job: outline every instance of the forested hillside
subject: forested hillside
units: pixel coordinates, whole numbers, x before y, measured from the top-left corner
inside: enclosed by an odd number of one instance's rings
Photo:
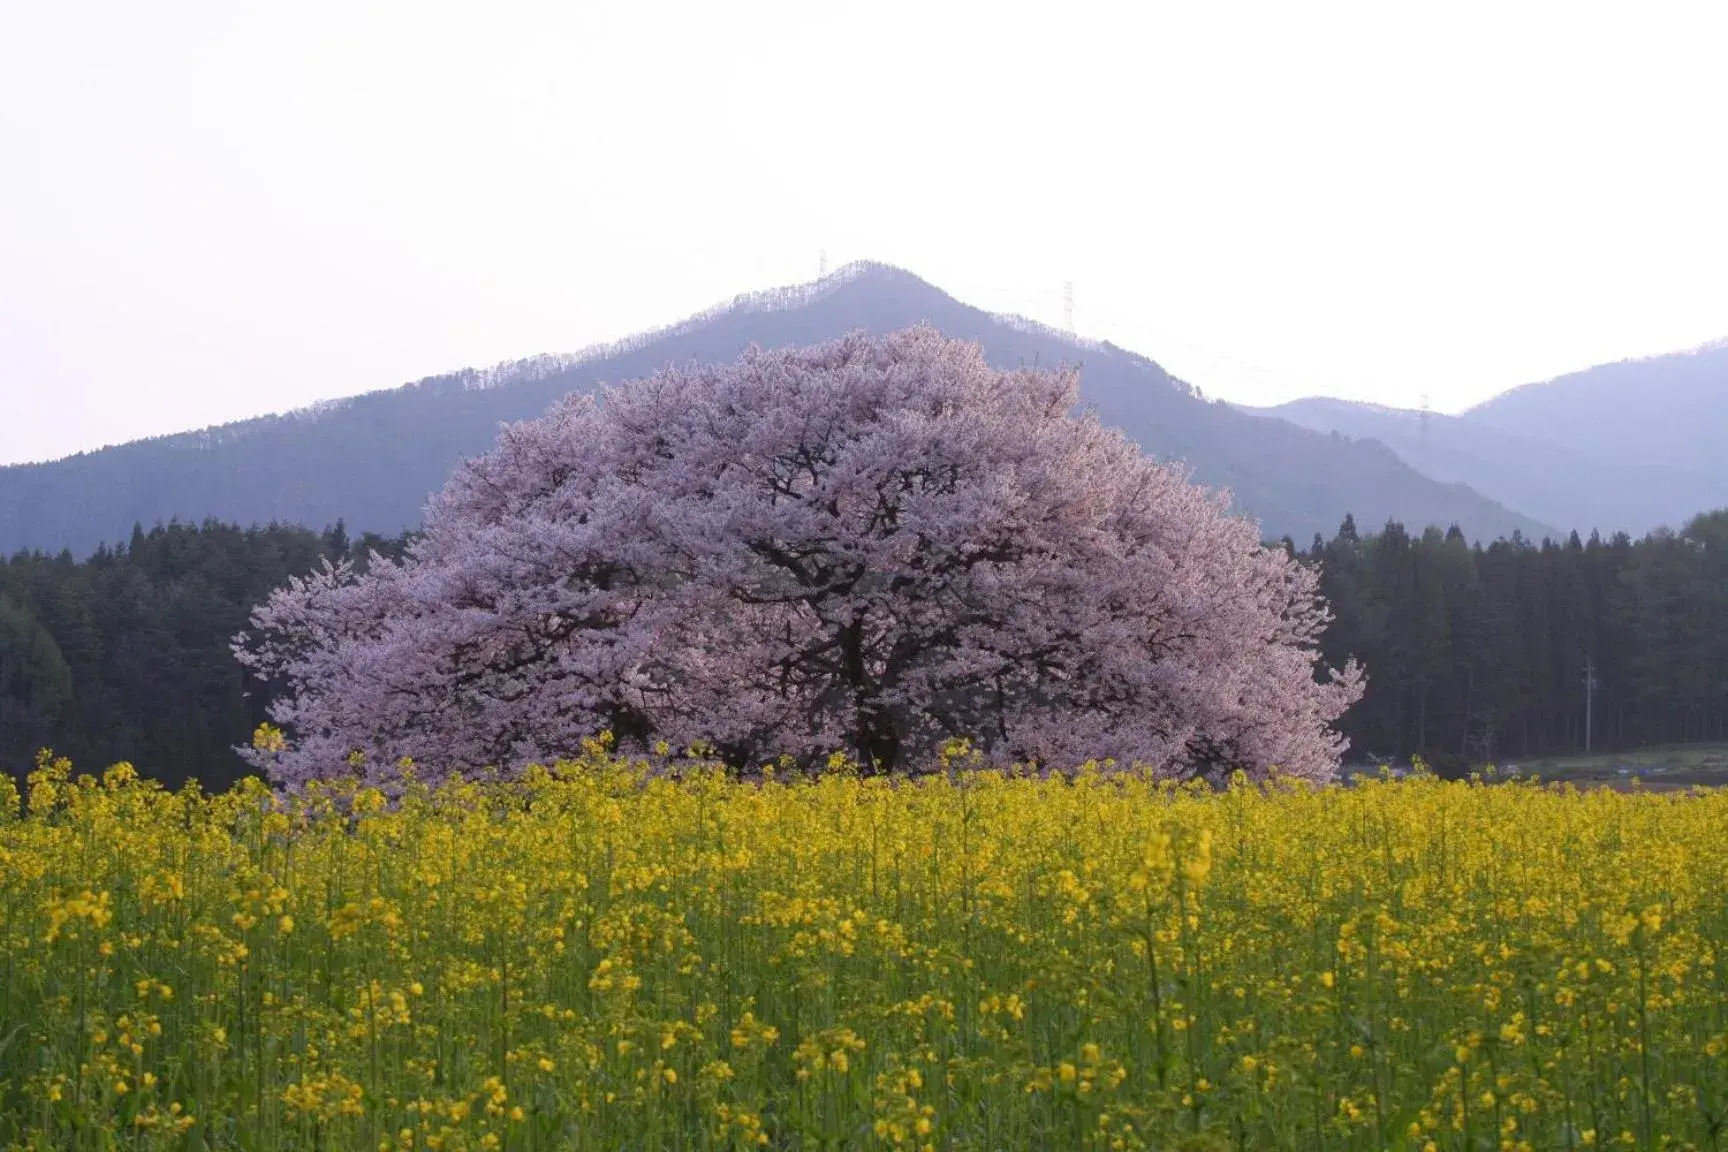
[[[1396,523],[1362,534],[1350,517],[1330,540],[1316,539],[1300,554],[1322,566],[1322,586],[1337,616],[1323,646],[1331,662],[1358,656],[1369,670],[1368,694],[1344,719],[1356,759],[1424,752],[1440,766],[1574,750],[1583,746],[1586,661],[1596,668],[1595,746],[1601,748],[1728,737],[1728,510],[1694,518],[1683,532],[1535,543],[1521,536],[1473,547],[1461,532],[1411,534]],[[142,771],[174,782],[193,775],[212,787],[228,783],[242,771],[233,749],[263,718],[266,686],[249,681],[231,655],[230,640],[270,589],[332,557],[363,557],[374,547],[399,556],[403,539],[351,541],[341,526],[321,533],[295,527],[248,529],[208,522],[141,531],[85,560],[29,552],[0,563],[0,764],[18,773],[40,747],[51,746],[89,769],[128,759]]]
[[[1584,747],[1587,664],[1595,669],[1594,747],[1605,748],[1728,738],[1728,511],[1694,517],[1681,532],[1662,530],[1635,541],[1625,534],[1536,544],[1519,537],[1472,548],[1458,532],[1431,530],[1414,537],[1395,523],[1374,535],[1359,535],[1350,519],[1329,542],[1316,538],[1304,556],[1322,566],[1322,588],[1336,612],[1322,648],[1335,660],[1356,654],[1369,668],[1368,692],[1343,722],[1358,756],[1423,751],[1435,760],[1468,758],[1474,762],[1576,750]]]
[[[1488,540],[1518,530],[1540,536],[1545,525],[1486,499],[1466,485],[1435,483],[1379,444],[1351,442],[1208,401],[1144,356],[969,307],[898,268],[857,264],[813,285],[748,297],[673,327],[574,357],[543,357],[484,372],[463,371],[297,413],[117,446],[51,463],[0,468],[0,553],[24,547],[86,555],[100,543],[122,537],[134,522],[198,522],[330,524],[341,518],[355,528],[391,534],[418,524],[423,504],[460,459],[490,450],[500,423],[536,417],[567,393],[645,375],[671,362],[729,362],[753,342],[769,347],[811,344],[863,328],[878,333],[928,321],[948,335],[979,342],[995,365],[1079,363],[1083,400],[1155,456],[1184,460],[1202,485],[1227,488],[1272,536],[1329,530],[1349,508],[1374,524],[1393,517],[1414,525],[1462,523]]]
[[[373,547],[396,553],[400,545],[374,537],[352,543],[341,528],[322,533],[281,526],[245,530],[212,522],[197,526],[175,524],[133,533],[125,544],[101,548],[87,560],[25,552],[0,563],[0,762],[15,772],[27,767],[35,751],[47,745],[90,768],[128,759],[148,774],[175,782],[192,776],[217,786],[234,780],[242,767],[231,750],[264,716],[263,686],[249,680],[230,652],[231,637],[245,626],[252,607],[291,576],[309,571],[325,557],[363,556]]]

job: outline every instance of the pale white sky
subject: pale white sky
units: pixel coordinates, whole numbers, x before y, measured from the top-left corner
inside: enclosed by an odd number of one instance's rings
[[[1060,323],[1062,282],[1074,281],[1077,329],[1146,353],[1214,394],[1260,404],[1317,391],[1451,411],[1508,386],[1590,364],[1728,337],[1728,6],[1720,3],[1185,3],[891,0],[689,3],[490,0],[485,3],[0,0],[0,461],[30,459],[302,405],[456,368],[589,344],[674,320],[741,292],[812,278],[824,248],[831,267],[863,257],[898,263],[971,303]]]

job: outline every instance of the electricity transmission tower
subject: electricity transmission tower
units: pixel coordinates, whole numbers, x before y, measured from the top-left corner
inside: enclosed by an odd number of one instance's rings
[[[827,256],[825,248],[820,250],[819,257],[819,278],[825,277],[827,272]]]
[[[1073,310],[1074,312],[1073,285],[1072,281],[1065,281],[1064,286],[1064,324],[1067,331],[1073,334],[1074,330]]]

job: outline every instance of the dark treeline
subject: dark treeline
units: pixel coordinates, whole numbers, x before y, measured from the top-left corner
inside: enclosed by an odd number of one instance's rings
[[[1394,522],[1377,534],[1359,535],[1348,517],[1330,543],[1316,538],[1302,559],[1321,564],[1322,587],[1336,615],[1322,648],[1333,663],[1356,655],[1368,668],[1368,691],[1344,722],[1353,744],[1352,759],[1421,753],[1438,766],[1461,766],[1582,750],[1586,745],[1587,670],[1594,670],[1590,744],[1598,750],[1728,738],[1728,510],[1697,516],[1678,532],[1663,529],[1636,541],[1623,534],[1536,544],[1518,537],[1473,547],[1456,528],[1413,536]]]
[[[1370,672],[1367,695],[1345,720],[1355,759],[1423,754],[1441,768],[1581,749],[1585,744],[1586,667],[1594,667],[1593,745],[1600,749],[1728,738],[1728,510],[1697,517],[1679,532],[1535,544],[1518,537],[1473,547],[1457,529],[1412,537],[1397,523],[1363,536],[1348,517],[1330,543],[1317,538],[1301,559],[1322,564],[1322,585],[1337,617],[1323,645],[1330,662],[1356,656]],[[122,759],[169,783],[195,777],[211,788],[225,787],[242,771],[234,751],[264,717],[266,699],[231,657],[230,640],[269,591],[328,558],[400,555],[407,538],[350,540],[340,525],[321,533],[284,525],[246,529],[208,522],[160,526],[79,562],[69,554],[22,553],[0,563],[0,765],[20,774],[44,746],[93,771]]]
[[[403,542],[369,535],[352,541],[340,524],[322,534],[297,527],[242,528],[208,522],[200,526],[176,524],[134,531],[128,544],[98,549],[88,560],[76,562],[70,554],[22,553],[0,563],[0,766],[17,775],[29,767],[37,750],[47,746],[89,771],[126,759],[143,773],[176,783],[192,777],[215,789],[239,778],[243,766],[232,750],[264,719],[266,701],[230,652],[231,637],[245,627],[252,608],[291,576],[315,569],[325,557],[351,556],[361,563],[372,549],[399,555]]]

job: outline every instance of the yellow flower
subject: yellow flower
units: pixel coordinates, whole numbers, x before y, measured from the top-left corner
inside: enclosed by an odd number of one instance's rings
[[[1341,1141],[1382,1115],[1410,1149],[1438,1147],[1465,1122],[1516,1152],[1565,1135],[1547,1106],[1567,1081],[1654,1104],[1653,1122],[1676,1147],[1708,1147],[1702,1092],[1679,1063],[1642,1059],[1637,1037],[1695,1037],[1701,1060],[1728,1055],[1718,978],[1728,947],[1717,894],[1728,889],[1728,791],[1657,795],[1416,779],[1335,788],[1240,781],[1228,792],[1158,780],[1156,770],[1094,764],[1068,772],[986,772],[968,747],[946,774],[828,779],[788,761],[767,778],[731,781],[720,767],[628,760],[598,737],[571,759],[505,781],[398,782],[384,789],[336,780],[278,793],[256,782],[220,795],[169,791],[124,771],[82,784],[65,768],[34,779],[28,805],[0,788],[0,939],[29,1052],[9,1051],[19,1147],[63,1147],[67,1100],[78,1100],[83,1125],[155,1148],[185,1143],[185,1080],[153,1069],[200,1069],[199,1098],[245,1144],[317,1130],[336,1148],[372,1131],[393,1152],[513,1143],[531,1115],[540,1132],[579,1131],[610,1147],[646,1147],[663,1136],[674,1096],[710,1125],[692,1138],[727,1148],[770,1146],[837,1108],[886,1150],[934,1144],[940,1100],[964,1099],[1010,1132],[1039,1132],[1059,1100],[1099,1102],[1080,1119],[1096,1146],[1130,1152],[1172,1146],[1233,1078],[1227,1109],[1245,1147],[1280,1147],[1296,1137],[1281,1103],[1315,1082],[1332,1094],[1321,1122]],[[1592,1147],[1620,1142],[1617,1129],[1573,1137]],[[362,765],[383,780],[389,756]]]

